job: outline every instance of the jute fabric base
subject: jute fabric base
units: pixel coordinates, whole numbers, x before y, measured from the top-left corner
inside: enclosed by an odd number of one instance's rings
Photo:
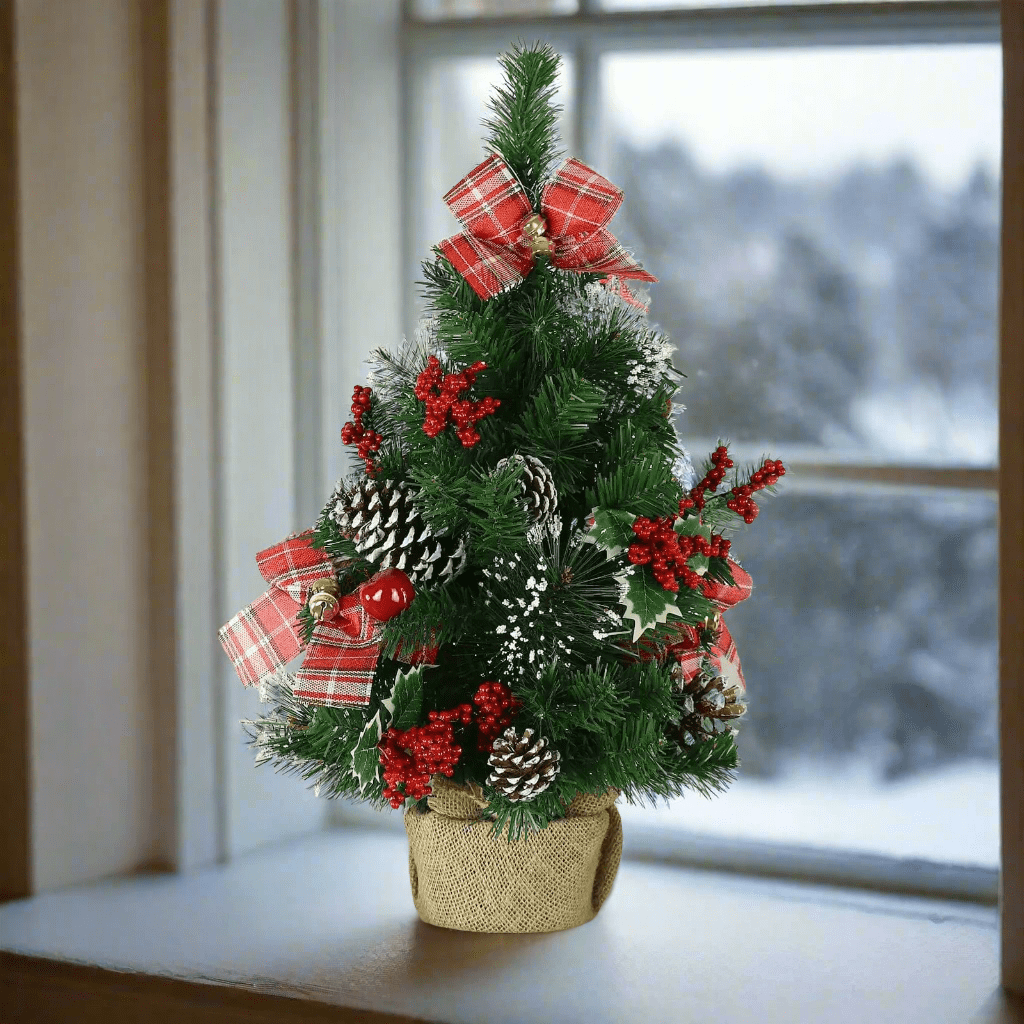
[[[486,800],[478,787],[459,786],[442,777],[434,777],[428,812],[409,811],[404,818],[410,846],[410,875],[414,904],[423,922],[450,929],[497,933],[549,932],[572,928],[592,920],[612,890],[622,851],[621,819],[614,803],[618,792],[610,791],[602,797],[578,796],[567,809],[565,818],[550,823],[542,831],[511,843],[491,835],[491,823],[480,818]]]

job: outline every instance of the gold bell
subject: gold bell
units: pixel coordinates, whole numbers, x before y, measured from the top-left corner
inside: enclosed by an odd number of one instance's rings
[[[704,623],[706,630],[710,630],[716,635],[720,632],[722,618],[721,611],[716,609],[713,613],[705,618]]]
[[[310,613],[316,622],[330,620],[338,612],[340,591],[336,579],[331,577],[315,581],[311,584],[308,605]]]
[[[552,248],[550,239],[546,237],[547,224],[545,220],[540,214],[534,213],[523,221],[521,228],[524,238],[534,253],[550,253]]]

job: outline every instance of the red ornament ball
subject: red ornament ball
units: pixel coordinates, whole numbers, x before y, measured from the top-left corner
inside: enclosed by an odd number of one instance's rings
[[[415,589],[409,577],[399,569],[389,568],[377,574],[359,588],[358,595],[361,604],[368,614],[379,621],[387,621],[406,609],[415,597]]]

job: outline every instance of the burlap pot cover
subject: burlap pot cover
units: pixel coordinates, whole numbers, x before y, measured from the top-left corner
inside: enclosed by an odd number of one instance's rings
[[[620,863],[622,844],[621,818],[614,804],[618,792],[610,791],[603,796],[577,796],[567,810],[565,818],[553,822],[538,833],[511,843],[491,835],[491,823],[479,817],[486,801],[478,788],[458,786],[440,776],[434,778],[426,812],[409,811],[404,818],[410,846],[410,876],[414,902],[420,918],[429,924],[457,930],[503,933],[549,932],[572,928],[592,920],[610,893]]]

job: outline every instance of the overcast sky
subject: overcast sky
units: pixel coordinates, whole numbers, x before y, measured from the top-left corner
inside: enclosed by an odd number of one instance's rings
[[[956,187],[979,159],[998,170],[1001,123],[1001,59],[998,45],[841,48],[725,51],[608,56],[603,61],[603,105],[607,127],[640,144],[652,144],[668,137],[684,140],[704,167],[718,171],[757,162],[787,178],[824,174],[858,159],[882,163],[902,154],[912,155],[937,184]],[[496,60],[465,60],[446,65],[460,79],[466,120],[460,128],[474,154],[479,137],[474,132],[492,88],[502,78]]]
[[[912,155],[940,185],[958,185],[980,159],[997,169],[1000,149],[1001,73],[999,47],[991,45],[904,48],[888,47],[613,56],[605,59],[605,107],[618,132],[639,143],[650,144],[668,136],[685,140],[704,166],[718,171],[746,163],[760,163],[781,174],[800,177],[829,171],[860,158],[875,163],[903,154]]]

